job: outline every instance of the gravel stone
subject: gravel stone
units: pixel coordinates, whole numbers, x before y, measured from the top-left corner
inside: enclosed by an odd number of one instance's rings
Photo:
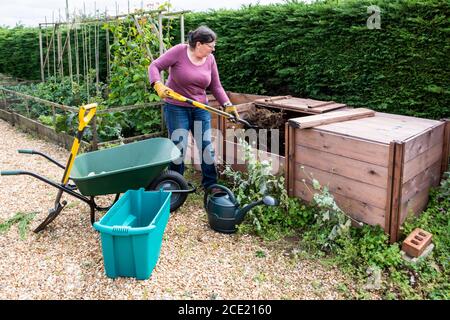
[[[188,200],[183,207],[171,215],[165,233],[158,262],[149,280],[142,280],[131,278],[109,279],[104,272],[100,235],[91,226],[88,205],[68,195],[62,197],[69,203],[61,214],[43,231],[37,234],[31,232],[46,216],[52,206],[58,190],[30,176],[0,176],[0,223],[12,217],[18,212],[37,212],[25,239],[21,240],[16,223],[6,232],[0,234],[0,299],[225,299],[346,299],[343,293],[337,289],[344,282],[351,291],[350,281],[333,266],[324,266],[319,261],[296,258],[285,254],[286,248],[268,245],[256,236],[218,233],[209,228],[204,210],[199,201]],[[59,182],[64,171],[38,155],[17,154],[17,149],[34,149],[45,153],[62,163],[66,162],[69,152],[60,147],[22,132],[0,119],[1,142],[0,147],[0,170],[28,170]],[[107,205],[113,200],[113,196],[104,196],[97,201],[102,205]],[[264,252],[263,257],[257,256],[256,252]],[[96,213],[97,220],[103,214]]]

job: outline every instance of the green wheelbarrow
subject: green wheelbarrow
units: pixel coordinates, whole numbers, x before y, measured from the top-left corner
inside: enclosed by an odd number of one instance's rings
[[[59,189],[55,202],[54,208],[50,209],[48,215],[44,220],[33,232],[38,232],[42,230],[57,217],[67,204],[66,200],[61,202],[62,192],[67,193],[83,201],[89,205],[91,210],[91,223],[95,223],[95,210],[103,211],[111,208],[98,206],[95,201],[96,196],[115,194],[114,204],[119,198],[120,194],[132,189],[158,190],[162,189],[172,192],[170,207],[171,212],[179,208],[185,201],[189,193],[195,192],[196,188],[177,172],[166,169],[171,162],[181,157],[181,152],[169,138],[155,138],[82,154],[77,156],[80,142],[85,128],[95,114],[97,104],[80,107],[78,133],[74,141],[66,167],[47,155],[33,150],[18,150],[19,153],[40,155],[65,170],[61,183],[54,182],[33,172],[19,170],[9,171],[1,171],[0,175],[4,176],[19,175],[29,175]],[[75,184],[70,184],[70,179]],[[85,116],[86,111],[90,112]]]

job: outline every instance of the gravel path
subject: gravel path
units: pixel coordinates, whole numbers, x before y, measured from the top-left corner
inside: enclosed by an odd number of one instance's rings
[[[292,251],[295,245],[287,243],[281,245],[266,244],[256,237],[244,235],[227,235],[214,232],[209,227],[199,196],[192,196],[179,211],[171,215],[164,236],[159,260],[149,280],[141,281],[131,278],[110,279],[104,274],[100,235],[90,226],[88,206],[75,198],[68,196],[63,197],[69,203],[60,216],[41,233],[36,234],[31,231],[46,217],[48,208],[52,208],[57,189],[29,176],[1,176],[0,181],[0,223],[20,212],[37,212],[25,239],[21,239],[17,224],[0,234],[0,299],[346,299],[341,284],[350,282],[335,268],[321,265],[318,261],[298,258]],[[65,164],[69,152],[63,149],[19,131],[4,121],[0,120],[1,141],[0,146],[0,170],[10,170],[19,169],[32,171],[59,182],[63,171],[41,157],[16,153],[18,149],[34,149],[45,153]]]

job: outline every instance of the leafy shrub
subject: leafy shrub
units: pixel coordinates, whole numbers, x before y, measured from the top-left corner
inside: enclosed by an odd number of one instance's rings
[[[367,0],[359,1],[318,1],[312,4],[299,3],[295,1],[280,5],[244,7],[240,10],[220,10],[186,15],[186,30],[192,29],[201,24],[206,24],[218,34],[217,49],[215,53],[224,87],[228,90],[247,93],[274,95],[289,95],[326,100],[332,100],[357,107],[367,107],[379,111],[438,119],[450,116],[450,91],[448,87],[450,47],[448,41],[450,2],[439,0]],[[366,23],[370,15],[366,9],[372,5],[377,5],[381,10],[381,29],[368,30]],[[239,46],[239,54],[235,53]]]
[[[244,156],[247,166],[247,172],[234,171],[230,166],[225,166],[224,175],[229,179],[230,187],[235,194],[237,200],[242,207],[252,202],[260,200],[265,195],[271,195],[279,201],[279,205],[274,207],[258,206],[252,209],[247,215],[246,220],[249,224],[244,224],[239,227],[242,232],[254,232],[265,238],[272,239],[291,233],[295,230],[308,224],[312,218],[312,211],[303,203],[300,200],[288,197],[285,185],[285,181],[284,177],[271,174],[271,164],[268,160],[259,161],[255,155],[256,149],[252,148],[246,141],[240,141],[244,148]]]

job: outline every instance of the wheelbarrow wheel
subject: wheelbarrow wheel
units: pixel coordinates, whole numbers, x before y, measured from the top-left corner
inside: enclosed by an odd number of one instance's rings
[[[189,186],[187,182],[183,176],[179,173],[175,171],[171,170],[167,170],[162,173],[156,178],[151,182],[147,190],[156,190],[156,191],[161,189],[170,191],[171,190],[188,190]],[[187,198],[188,193],[177,193],[175,192],[171,194],[170,212],[176,211],[179,207],[183,205]]]

